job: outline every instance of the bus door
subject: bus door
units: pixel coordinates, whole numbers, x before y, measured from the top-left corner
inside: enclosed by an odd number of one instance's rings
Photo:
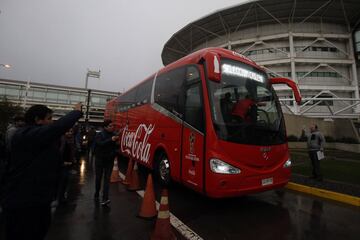
[[[185,86],[184,123],[183,121],[182,144],[182,182],[195,190],[202,191],[203,187],[203,178],[204,170],[203,166],[204,162],[204,131],[205,127],[204,118],[204,113],[201,87],[201,83],[198,70],[193,65],[187,69],[187,80]]]

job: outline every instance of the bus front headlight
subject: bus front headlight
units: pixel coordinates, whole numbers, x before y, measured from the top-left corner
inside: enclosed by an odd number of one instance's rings
[[[241,170],[235,167],[220,160],[215,158],[210,160],[210,167],[212,171],[216,173],[227,174],[238,174],[242,171]]]
[[[286,168],[292,167],[291,166],[292,164],[291,159],[289,159],[284,163],[283,167]]]

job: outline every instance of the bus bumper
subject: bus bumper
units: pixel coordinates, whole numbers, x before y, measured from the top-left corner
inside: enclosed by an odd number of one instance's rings
[[[287,168],[282,168],[270,173],[262,174],[248,174],[246,175],[242,173],[237,175],[227,175],[221,174],[209,173],[207,177],[206,182],[207,183],[205,187],[206,195],[213,198],[219,198],[240,196],[284,187],[288,183],[291,174],[291,170]]]

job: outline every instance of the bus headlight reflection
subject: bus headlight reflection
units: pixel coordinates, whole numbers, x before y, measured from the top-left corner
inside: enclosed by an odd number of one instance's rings
[[[242,171],[241,170],[226,163],[218,159],[211,159],[210,162],[210,167],[212,171],[216,173],[227,174],[238,174]]]
[[[289,159],[284,163],[283,167],[286,168],[292,167],[291,166],[292,164],[291,159]]]

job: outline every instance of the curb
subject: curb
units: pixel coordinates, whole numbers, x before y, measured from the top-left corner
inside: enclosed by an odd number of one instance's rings
[[[305,193],[332,200],[360,207],[360,198],[344,194],[326,190],[307,186],[290,182],[285,186],[288,189]]]

